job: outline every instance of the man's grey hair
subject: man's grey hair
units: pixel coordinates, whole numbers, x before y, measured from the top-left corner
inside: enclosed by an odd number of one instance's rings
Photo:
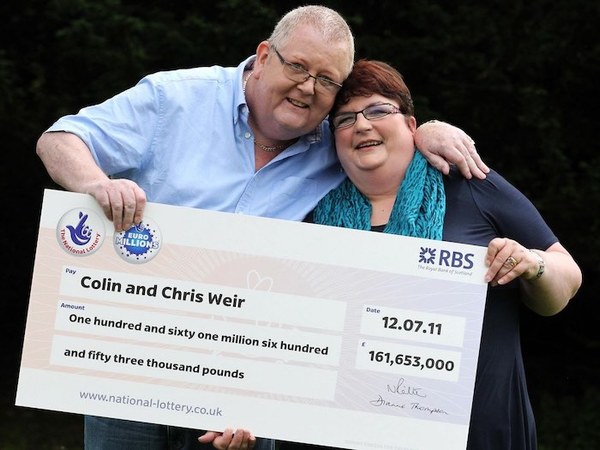
[[[324,45],[333,42],[337,43],[341,42],[346,43],[348,50],[348,56],[345,69],[345,77],[351,72],[354,61],[355,54],[354,37],[345,19],[337,12],[327,7],[318,5],[300,6],[290,11],[283,16],[276,25],[271,35],[268,40],[270,44],[276,47],[283,47],[288,41],[291,35],[299,26],[308,25],[312,26],[322,35]]]

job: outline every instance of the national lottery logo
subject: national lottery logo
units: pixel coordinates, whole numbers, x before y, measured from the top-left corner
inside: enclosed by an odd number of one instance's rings
[[[64,214],[59,221],[57,229],[57,238],[60,246],[68,253],[77,256],[87,256],[97,251],[101,246],[105,237],[105,228],[103,219],[94,211],[82,208],[76,208]]]
[[[158,253],[161,247],[161,236],[160,231],[155,223],[150,218],[145,218],[141,222],[122,232],[115,234],[113,243],[116,251],[125,261],[138,264],[147,262],[154,258]]]

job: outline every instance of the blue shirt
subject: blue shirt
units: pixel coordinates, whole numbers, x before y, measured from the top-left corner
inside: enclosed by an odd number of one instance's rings
[[[256,173],[252,130],[248,124],[248,109],[242,87],[243,70],[253,60],[251,56],[238,66],[228,68],[217,66],[161,72],[145,77],[135,86],[100,104],[84,108],[78,114],[62,117],[47,131],[66,131],[75,134],[87,144],[97,163],[105,173],[114,178],[127,178],[136,182],[146,193],[148,201],[183,206],[285,219],[300,220],[311,210],[322,196],[340,183],[344,176],[334,151],[333,139],[326,123],[321,124],[314,132],[303,136]]]

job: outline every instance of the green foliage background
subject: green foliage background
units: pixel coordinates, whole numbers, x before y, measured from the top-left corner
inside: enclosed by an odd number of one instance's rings
[[[572,252],[584,270],[584,286],[570,306],[557,317],[543,319],[524,313],[523,336],[531,388],[540,427],[541,450],[600,448],[600,439],[593,424],[598,422],[599,339],[596,329],[600,244],[600,156],[597,133],[600,68],[600,3],[587,0],[467,0],[463,1],[421,0],[365,0],[361,2],[323,1],[348,19],[357,39],[357,57],[382,59],[401,69],[413,94],[420,123],[434,117],[460,126],[473,137],[484,160],[499,171],[533,200],[566,247]],[[13,350],[6,353],[5,405],[12,405],[31,273],[42,189],[53,186],[33,152],[37,137],[60,116],[105,99],[130,86],[149,72],[202,65],[234,65],[254,51],[258,42],[268,36],[276,20],[286,11],[305,2],[244,0],[201,1],[197,0],[3,0],[0,4],[3,38],[0,42],[0,130],[5,158],[0,168],[3,185],[3,248],[6,256],[22,262],[4,271],[3,337]],[[17,432],[25,413],[10,407],[5,421],[12,431],[0,434],[1,448],[30,448],[32,435]],[[58,440],[38,448],[77,448]],[[40,412],[49,423],[62,416]]]

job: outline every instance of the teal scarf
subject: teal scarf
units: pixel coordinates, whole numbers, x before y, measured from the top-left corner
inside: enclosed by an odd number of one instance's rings
[[[389,221],[384,230],[385,233],[440,240],[442,236],[446,202],[442,174],[431,166],[427,162],[420,152],[415,151],[415,155],[408,168],[404,179],[401,185],[392,210]],[[363,230],[371,230],[371,204],[348,178],[340,186],[330,192],[319,202],[314,211],[313,215],[315,223]]]

